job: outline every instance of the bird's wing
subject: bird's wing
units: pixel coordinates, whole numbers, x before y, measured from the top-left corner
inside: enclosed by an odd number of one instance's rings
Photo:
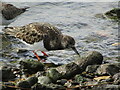
[[[21,39],[27,43],[31,44],[35,44],[33,43],[38,42],[44,39],[45,38],[49,38],[50,35],[53,39],[54,38],[59,34],[61,34],[61,32],[55,27],[47,23],[32,23],[25,26],[19,27],[9,27],[3,30],[5,33],[18,38]]]

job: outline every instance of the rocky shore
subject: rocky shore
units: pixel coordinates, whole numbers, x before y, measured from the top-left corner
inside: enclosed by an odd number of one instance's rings
[[[67,64],[54,67],[50,66],[50,67],[45,63],[33,60],[23,60],[19,61],[19,67],[14,66],[10,65],[5,65],[0,68],[0,72],[2,72],[2,83],[1,81],[2,86],[2,90],[109,90],[119,90],[120,88],[120,63],[104,63],[103,60],[104,60],[102,54],[96,51],[90,51],[92,52],[88,52],[83,56],[70,63]]]

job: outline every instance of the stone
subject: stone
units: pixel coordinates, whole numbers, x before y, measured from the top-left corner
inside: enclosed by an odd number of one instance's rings
[[[100,65],[88,65],[86,69],[86,72],[91,73],[96,72],[96,71],[99,66]]]
[[[62,80],[57,80],[57,82],[56,83],[61,85],[65,85],[63,84],[67,83],[67,79],[60,79]]]
[[[120,85],[120,73],[117,73],[112,77],[114,81],[114,84]]]
[[[106,84],[108,85],[104,84],[103,85],[95,86],[91,89],[94,90],[120,90],[120,85]]]
[[[26,89],[24,88],[30,89],[31,87],[30,83],[27,81],[21,81],[19,82],[18,82],[16,86],[22,88],[23,88]]]
[[[27,80],[31,86],[32,86],[38,82],[38,78],[34,76],[30,77],[27,79]]]
[[[105,74],[112,76],[115,74],[120,72],[120,68],[119,65],[120,63],[116,63],[114,64],[104,64],[100,65],[96,71],[96,73],[97,73],[101,75],[107,75]]]
[[[34,74],[39,71],[43,71],[44,69],[44,64],[38,61],[27,59],[29,60],[20,61],[19,64],[20,62],[20,67],[24,73],[30,74]]]
[[[78,59],[73,62],[69,63],[65,65],[60,66],[56,68],[57,71],[62,74],[62,78],[70,78],[76,75],[77,74],[79,74],[83,72],[83,70],[84,72],[86,68],[89,64],[90,65],[102,64],[103,58],[102,54],[96,51],[93,51],[85,53],[88,54],[86,56]]]
[[[12,87],[8,87],[11,86],[15,86],[15,84],[11,82],[3,82],[3,85],[1,90],[16,90],[16,88]]]
[[[16,76],[14,74],[12,70],[12,66],[6,65],[4,66],[2,66],[0,70],[0,71],[2,74],[2,81],[9,81],[10,80],[15,79]]]
[[[86,79],[79,74],[74,77],[75,81],[79,83],[84,83],[82,82],[88,81]]]
[[[38,78],[38,83],[43,84],[48,84],[52,83],[52,81],[49,77],[45,76],[41,76],[39,77]]]
[[[56,82],[61,76],[62,78],[62,76],[56,69],[52,68],[48,70],[46,74],[46,76],[50,77],[54,83],[55,80]]]
[[[113,8],[115,9],[111,9],[111,10],[106,12],[105,15],[109,18],[115,20],[120,20],[120,8]]]

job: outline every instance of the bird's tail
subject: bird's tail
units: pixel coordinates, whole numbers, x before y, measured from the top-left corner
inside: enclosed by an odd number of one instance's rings
[[[5,33],[3,34],[6,34],[12,36],[14,36],[14,38],[19,31],[20,31],[19,27],[3,27],[5,28],[1,30]]]

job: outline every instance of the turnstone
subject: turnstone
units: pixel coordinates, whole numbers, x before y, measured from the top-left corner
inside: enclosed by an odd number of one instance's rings
[[[6,32],[4,33],[10,35],[17,38],[21,39],[28,47],[27,49],[32,50],[38,50],[42,51],[43,54],[47,56],[48,55],[43,52],[43,51],[58,50],[60,50],[72,48],[75,52],[75,53],[79,55],[79,54],[76,48],[75,47],[75,42],[74,38],[70,37],[72,36],[64,35],[62,34],[59,29],[52,25],[48,23],[33,22],[35,23],[31,23],[27,25],[19,27],[7,27],[2,31]],[[35,52],[33,53],[37,56]],[[38,56],[37,58],[40,60]]]
[[[2,21],[0,23],[2,25],[7,25],[14,21],[15,21],[16,17],[21,14],[25,12],[29,7],[22,8],[18,8],[11,4],[7,4],[2,2],[0,2],[0,17]]]

